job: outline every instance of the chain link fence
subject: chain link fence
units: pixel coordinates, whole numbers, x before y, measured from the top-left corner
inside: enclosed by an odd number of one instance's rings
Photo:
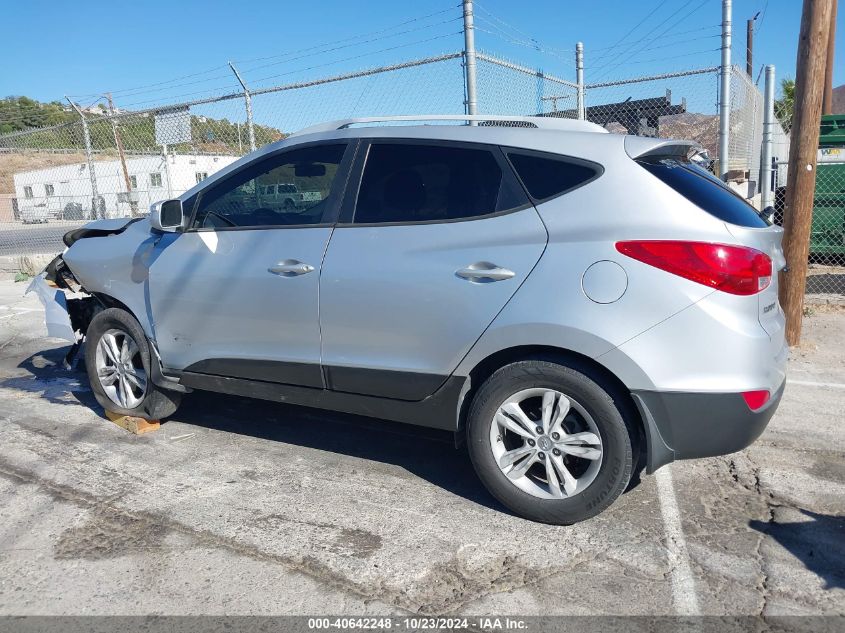
[[[806,293],[809,300],[815,303],[842,302],[845,298],[845,115],[824,115],[821,122],[809,250],[810,258]],[[787,192],[787,181],[789,169],[798,167],[788,165],[789,143],[792,131],[792,115],[793,105],[791,92],[792,84],[787,80],[782,86],[783,96],[774,103],[775,117],[771,175],[775,206],[775,221],[782,225],[790,210],[786,207]]]
[[[0,256],[52,255],[62,250],[62,237],[68,230],[93,220],[145,215],[154,201],[175,197],[253,149],[281,139],[291,132],[321,121],[355,116],[461,112],[464,99],[462,53],[456,52],[402,63],[253,90],[249,96],[253,122],[250,126],[244,93],[238,92],[140,111],[111,113],[101,109],[84,111],[76,122],[0,136]]]
[[[93,219],[144,215],[152,202],[177,196],[248,152],[312,124],[325,120],[374,115],[452,114],[464,111],[466,97],[462,51],[319,78],[297,77],[297,82],[211,96],[194,101],[123,112],[101,108],[83,111],[75,122],[0,136],[0,256],[50,255],[62,250],[62,234]],[[552,116],[576,119],[581,109],[585,118],[614,132],[695,140],[704,150],[698,159],[719,174],[719,67],[712,67],[577,86],[573,81],[480,51],[477,55],[478,113]],[[811,252],[811,294],[845,296],[845,130],[839,146],[823,147],[818,172]],[[732,187],[760,208],[761,179],[768,173],[761,165],[764,100],[754,81],[738,67],[731,68],[729,172]],[[784,99],[776,103],[777,119],[773,133],[773,186],[777,222],[783,219],[789,140],[791,103]]]

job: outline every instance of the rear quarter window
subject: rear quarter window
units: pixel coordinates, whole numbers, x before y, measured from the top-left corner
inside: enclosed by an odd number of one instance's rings
[[[725,222],[739,226],[754,228],[763,228],[770,225],[758,214],[757,210],[720,180],[694,163],[674,157],[651,157],[637,161],[643,168],[690,201],[711,215]]]
[[[526,153],[515,151],[507,151],[507,155],[513,167],[528,193],[535,202],[542,202],[577,188],[597,178],[602,172],[601,166],[593,163],[551,154],[532,153]]]

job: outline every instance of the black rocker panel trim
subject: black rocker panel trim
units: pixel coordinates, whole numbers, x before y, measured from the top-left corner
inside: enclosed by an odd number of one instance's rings
[[[420,401],[433,393],[446,381],[447,376],[435,374],[351,367],[324,366],[326,388],[335,391],[411,401]]]
[[[196,373],[183,372],[180,379],[181,385],[197,389],[343,412],[452,431],[458,431],[458,404],[466,378],[454,376],[448,378],[440,388],[428,397],[416,402],[364,395],[343,393],[330,390]]]
[[[323,382],[319,364],[248,359],[213,358],[200,361],[187,367],[184,371],[192,373],[276,383],[322,388]]]

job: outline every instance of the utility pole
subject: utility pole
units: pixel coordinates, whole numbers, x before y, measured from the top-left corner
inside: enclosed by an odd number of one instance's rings
[[[747,43],[746,50],[746,71],[749,77],[753,77],[753,46],[754,24],[761,12],[757,12],[751,19],[747,20],[746,43]]]
[[[729,169],[730,109],[731,63],[731,48],[732,26],[731,22],[732,10],[732,0],[722,0],[722,23],[719,110],[719,174],[722,180],[726,180]]]
[[[825,74],[825,81],[822,112],[823,115],[833,113],[833,102],[832,91],[833,71],[837,10],[838,0],[830,0],[832,4],[832,12],[829,24],[829,32],[827,44],[827,60]]]
[[[576,69],[577,99],[576,104],[577,118],[580,120],[586,120],[585,109],[585,96],[584,73],[583,42],[576,42]]]
[[[238,81],[242,86],[244,93],[247,121],[248,133],[251,151],[255,151],[256,147],[251,99],[251,93],[231,61],[228,64],[235,75]]]
[[[463,12],[464,38],[465,42],[464,55],[465,80],[466,88],[466,101],[465,108],[466,114],[473,115],[477,114],[476,71],[476,56],[474,34],[473,0],[462,0]],[[475,120],[469,123],[475,125]]]
[[[99,197],[96,176],[94,169],[92,154],[92,147],[89,128],[84,114],[80,108],[69,98],[65,96],[67,100],[80,117],[83,131],[86,157],[92,191],[92,196],[91,219],[97,219],[98,215]]]
[[[132,217],[138,217],[137,201],[132,199],[133,194],[130,177],[128,171],[123,145],[116,122],[114,118],[115,113],[111,92],[105,94],[108,104],[110,121],[112,126],[116,148],[118,152],[124,178],[125,187],[130,206],[130,212]]]
[[[828,0],[804,0],[798,45],[792,135],[789,157],[784,219],[784,252],[788,269],[782,276],[779,290],[780,298],[786,317],[786,340],[791,347],[800,342],[812,219],[818,144],[829,32],[831,22],[832,2]]]

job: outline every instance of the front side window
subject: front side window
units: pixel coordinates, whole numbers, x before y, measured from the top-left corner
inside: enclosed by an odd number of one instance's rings
[[[369,151],[357,200],[354,220],[355,224],[445,221],[473,218],[515,208],[525,203],[524,196],[505,175],[491,150],[456,146],[403,143],[373,143]]]
[[[50,197],[54,195],[54,185],[50,184],[45,184],[45,193],[47,197]]]
[[[345,144],[314,146],[290,150],[248,165],[222,182],[205,191],[201,192],[192,228],[263,227],[320,224],[329,202],[333,184],[346,148]]]
[[[149,174],[149,180],[151,188],[157,188],[162,186],[162,178],[160,172],[154,172]]]
[[[32,199],[33,197],[33,191],[31,186],[25,186],[24,189],[24,197],[27,199]]]

